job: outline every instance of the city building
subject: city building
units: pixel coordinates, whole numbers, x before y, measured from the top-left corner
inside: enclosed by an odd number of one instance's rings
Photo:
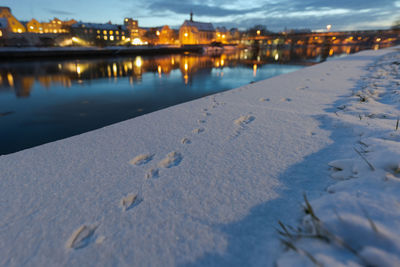
[[[158,44],[162,44],[166,45],[175,44],[175,32],[167,25],[166,25],[161,28],[162,29],[157,30],[156,34],[157,34],[159,41],[158,39]]]
[[[26,32],[25,26],[12,15],[11,10],[10,8],[6,7],[0,7],[0,18],[3,18],[7,20],[7,26],[9,31],[15,33],[21,33]]]
[[[231,37],[230,32],[224,27],[217,27],[216,30],[216,42],[220,42],[221,43],[226,44],[230,41]]]
[[[56,33],[54,34],[63,33],[69,33],[70,31],[71,26],[76,23],[78,22],[72,19],[67,21],[61,21],[60,19],[56,18],[55,18],[49,22],[46,22],[42,23],[43,30],[44,31],[40,33]]]
[[[71,26],[72,41],[74,45],[98,45],[102,46],[111,45],[122,45],[126,44],[130,41],[129,37],[130,33],[126,27],[122,25],[110,24],[111,23],[104,24],[86,23],[82,22],[78,22]]]
[[[142,38],[146,31],[142,31],[139,27],[138,24],[138,20],[135,20],[131,18],[125,18],[124,21],[124,25],[128,31],[129,32],[127,36],[128,37],[130,38],[131,43],[135,45],[142,44]]]
[[[38,33],[43,33],[43,25],[35,19],[31,19],[26,25],[27,32]]]
[[[192,45],[205,44],[209,44],[215,40],[215,30],[212,23],[206,23],[193,21],[193,12],[190,15],[190,20],[185,20],[180,28],[179,33],[179,40],[181,45]]]

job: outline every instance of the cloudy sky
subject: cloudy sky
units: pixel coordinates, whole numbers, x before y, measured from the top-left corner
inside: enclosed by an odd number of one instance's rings
[[[121,25],[124,17],[131,17],[139,20],[139,25],[144,27],[157,26],[167,24],[171,26],[180,26],[193,10],[195,20],[213,23],[217,26],[236,27],[243,29],[259,24],[266,25],[269,30],[279,31],[285,28],[307,28],[315,30],[324,28],[328,24],[332,24],[332,30],[377,29],[382,29],[390,27],[394,21],[400,19],[400,0],[268,0],[148,0],[144,1],[132,0],[2,0],[0,4],[11,8],[14,15],[20,20],[29,20],[33,17],[41,21],[47,21],[54,17],[65,19],[71,18],[88,22],[104,22],[111,21]]]

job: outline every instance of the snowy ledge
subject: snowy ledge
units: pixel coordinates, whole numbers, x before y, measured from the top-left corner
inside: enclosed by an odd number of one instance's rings
[[[395,127],[398,116],[399,90],[399,51],[394,48],[376,51],[366,51],[229,91],[186,103],[84,134],[9,155],[0,157],[0,266],[86,265],[121,266],[232,266],[313,265],[312,259],[321,264],[332,266],[374,264],[373,260],[386,261],[388,266],[395,265],[400,251],[399,164],[400,160],[399,137]],[[321,224],[317,226],[307,215],[300,226],[306,234],[313,235],[319,226],[341,238],[357,252],[345,250],[340,242],[308,238],[289,237],[290,242],[301,253],[285,252],[276,229],[279,221],[296,226],[302,216],[301,205],[304,192]]]

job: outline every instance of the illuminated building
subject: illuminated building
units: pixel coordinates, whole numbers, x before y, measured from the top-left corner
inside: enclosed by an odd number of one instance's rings
[[[216,30],[216,41],[224,44],[228,43],[228,42],[231,38],[230,31],[229,31],[224,27],[217,27]]]
[[[43,33],[43,25],[35,19],[31,19],[26,25],[27,32],[39,33]]]
[[[161,30],[158,31],[158,43],[161,44],[174,44],[175,42],[175,35],[173,30],[167,25],[164,25]]]
[[[80,22],[74,24],[71,26],[72,40],[75,45],[98,45],[102,46],[109,45],[117,45],[126,44],[128,40],[129,32],[125,26],[112,24],[108,23],[104,24],[86,23]]]
[[[42,24],[43,29],[43,33],[52,33],[56,34],[63,33],[69,33],[70,31],[71,26],[76,23],[77,23],[75,20],[63,21],[57,18],[55,18],[49,22],[43,23]]]
[[[124,21],[124,25],[129,32],[128,36],[133,40],[136,38],[141,38],[140,32],[138,24],[138,21],[131,18],[125,18]]]
[[[193,13],[191,13],[190,20],[185,20],[179,31],[179,36],[180,44],[183,45],[209,44],[215,40],[215,30],[212,23],[208,23],[198,22],[193,21]]]
[[[11,10],[10,8],[6,7],[0,7],[0,18],[3,18],[7,20],[7,26],[9,31],[15,33],[22,33],[26,31],[26,30],[23,24],[20,22],[12,15]]]

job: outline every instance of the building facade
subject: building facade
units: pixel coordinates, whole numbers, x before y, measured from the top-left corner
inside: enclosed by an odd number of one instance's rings
[[[104,24],[86,23],[82,22],[78,22],[71,26],[71,33],[73,36],[72,40],[74,45],[97,45],[101,46],[118,45],[124,45],[129,43],[130,32],[125,26],[121,25],[109,24],[111,23]]]
[[[14,17],[11,12],[11,9],[7,7],[0,7],[0,18],[3,18],[7,20],[7,23],[8,31],[15,33],[21,33],[26,32],[26,30],[25,26]]]
[[[181,45],[190,45],[209,44],[215,40],[215,30],[212,23],[208,23],[198,22],[193,21],[193,13],[191,13],[190,20],[185,20],[180,28],[179,33],[179,40]]]

